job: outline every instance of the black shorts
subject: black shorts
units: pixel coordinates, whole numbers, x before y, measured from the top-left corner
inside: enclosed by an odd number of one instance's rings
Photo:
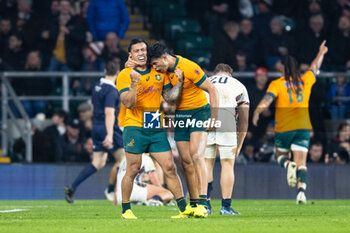
[[[120,148],[123,148],[123,142],[122,133],[119,128],[120,127],[114,127],[113,138],[113,144],[111,148],[107,148],[103,146],[102,142],[104,141],[107,134],[106,128],[104,124],[94,124],[92,128],[93,152],[112,151],[114,151]]]

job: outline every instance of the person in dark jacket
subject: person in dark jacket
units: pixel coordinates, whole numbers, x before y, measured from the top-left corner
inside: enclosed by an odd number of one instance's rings
[[[20,34],[16,33],[13,33],[9,38],[8,42],[8,46],[5,50],[3,56],[3,62],[7,63],[9,67],[13,70],[18,71],[23,71],[24,69],[26,58],[27,53],[26,52],[23,48],[23,39]]]
[[[338,98],[341,97],[346,97],[350,98],[350,86],[346,81],[345,77],[343,76],[338,76],[337,79],[336,83],[332,84],[330,88],[328,93],[329,105],[331,116],[332,119],[344,119],[346,116],[346,114],[349,110],[350,101],[348,100],[342,100]]]
[[[129,16],[128,11],[125,4],[123,0],[93,0],[88,7],[87,20],[94,40],[99,40],[97,41],[105,40],[106,36],[109,32],[115,32],[119,38],[124,38],[124,35],[129,25]]]
[[[276,16],[271,20],[270,25],[271,33],[264,39],[265,59],[266,63],[269,69],[279,70],[278,63],[279,65],[281,61],[281,57],[288,55],[295,55],[295,42],[293,37],[292,37],[286,32],[284,30],[285,23],[284,22],[284,18],[280,16]]]
[[[324,25],[324,17],[320,14],[316,15],[314,15],[310,17],[309,22],[309,26],[306,30],[302,30],[298,31],[297,35],[298,53],[298,59],[301,64],[310,64],[318,50],[318,45],[322,43],[326,38],[326,33]]]
[[[232,67],[236,67],[236,63],[237,43],[237,39],[239,31],[239,25],[232,21],[228,21],[230,22],[225,23],[223,29],[224,32],[215,40],[214,45],[212,51],[210,66],[211,71],[212,69],[213,71],[217,64],[222,63],[228,64],[228,65]]]
[[[261,51],[258,50],[258,41],[259,41],[258,37],[253,30],[253,25],[251,20],[249,19],[243,19],[240,24],[240,32],[237,39],[237,43],[239,50],[245,53],[247,57],[247,63],[249,64],[254,63],[252,64],[257,64],[257,62],[261,56],[259,56]]]
[[[330,55],[330,61],[332,68],[337,69],[337,68],[346,66],[347,69],[350,69],[350,19],[346,16],[341,16],[338,22],[338,26],[334,33],[333,32],[331,37],[330,44],[330,52],[329,57]]]
[[[56,17],[54,17],[50,23],[46,26],[41,35],[44,40],[47,44],[47,50],[51,52],[50,64],[48,70],[49,71],[64,71],[79,70],[82,62],[82,53],[81,55],[82,48],[86,39],[86,28],[84,24],[81,19],[77,16],[75,16],[68,0],[62,0],[60,3],[60,14]]]

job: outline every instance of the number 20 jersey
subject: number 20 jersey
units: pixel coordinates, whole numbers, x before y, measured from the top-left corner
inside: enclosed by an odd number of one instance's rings
[[[249,98],[248,93],[245,86],[235,78],[224,75],[215,75],[210,77],[209,76],[210,81],[215,87],[218,91],[219,97],[219,101],[218,118],[221,122],[221,127],[216,129],[216,133],[214,132],[209,132],[208,138],[207,145],[215,144],[225,146],[237,146],[237,124],[236,120],[237,116],[237,107],[244,104],[249,105]],[[206,93],[208,100],[209,102],[209,95]]]
[[[294,130],[303,129],[312,129],[312,128],[309,116],[309,100],[311,92],[312,87],[316,81],[315,74],[311,71],[307,71],[301,78],[302,82],[299,84],[300,90],[295,90],[298,88],[288,85],[288,84],[284,77],[282,77],[271,82],[268,88],[266,93],[274,97],[275,99],[276,112],[275,113],[275,122],[276,120],[275,131],[278,132],[286,132]]]

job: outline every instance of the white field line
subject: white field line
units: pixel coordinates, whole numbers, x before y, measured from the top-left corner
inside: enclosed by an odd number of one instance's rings
[[[26,209],[13,209],[11,210],[0,210],[0,213],[7,213],[14,212],[27,211]]]

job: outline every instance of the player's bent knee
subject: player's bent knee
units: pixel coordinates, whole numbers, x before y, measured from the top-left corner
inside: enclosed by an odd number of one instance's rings
[[[92,163],[97,170],[99,170],[103,168],[106,164],[106,161],[101,159],[97,160],[94,160]]]

